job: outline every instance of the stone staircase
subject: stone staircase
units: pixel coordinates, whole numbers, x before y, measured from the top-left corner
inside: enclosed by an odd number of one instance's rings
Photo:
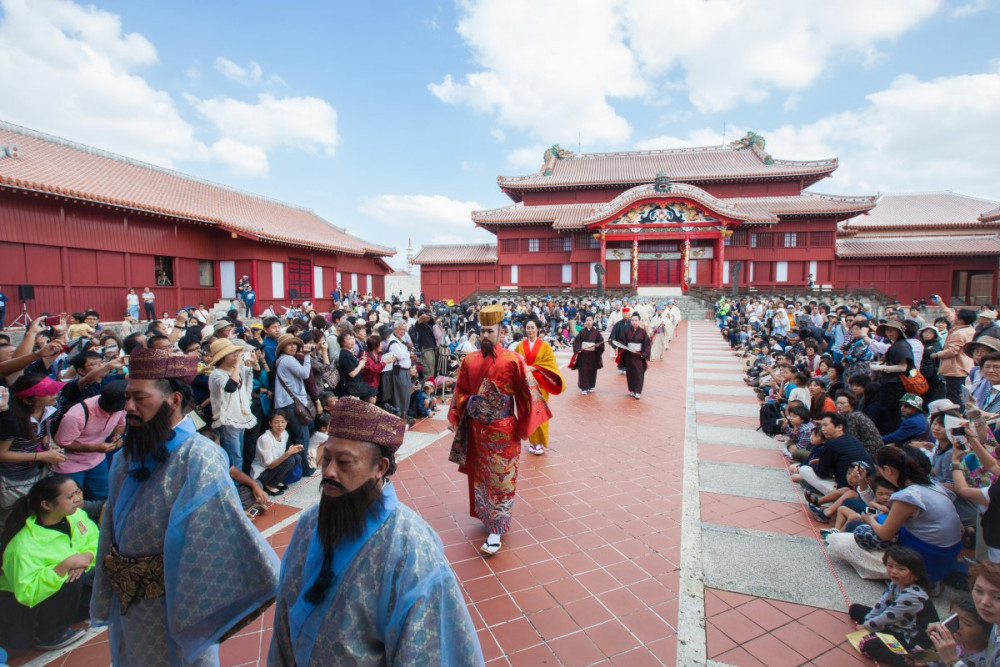
[[[709,320],[714,318],[713,307],[702,300],[691,296],[679,296],[677,297],[672,297],[686,320],[692,321]],[[656,300],[658,304],[661,300]]]

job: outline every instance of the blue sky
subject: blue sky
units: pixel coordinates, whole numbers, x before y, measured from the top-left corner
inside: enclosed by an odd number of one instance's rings
[[[502,0],[428,3],[196,2],[1,0],[0,26],[0,118],[313,209],[328,220],[373,241],[402,249],[406,243],[461,242],[493,238],[468,222],[470,209],[509,204],[496,186],[495,176],[533,172],[551,143],[584,152],[714,145],[750,129],[763,133],[775,157],[799,159],[839,157],[842,165],[833,179],[814,186],[815,190],[850,194],[947,189],[1000,201],[998,120],[1000,116],[1000,6],[989,0],[842,0],[831,4],[787,0]]]

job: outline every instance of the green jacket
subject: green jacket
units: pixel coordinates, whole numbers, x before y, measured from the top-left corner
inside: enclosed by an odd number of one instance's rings
[[[28,607],[34,607],[58,591],[68,578],[56,573],[54,568],[68,557],[89,551],[96,557],[99,529],[82,508],[66,518],[70,526],[71,538],[59,531],[37,525],[35,516],[30,516],[23,527],[11,540],[4,553],[0,578],[0,590],[12,592],[19,603]],[[93,560],[88,570],[94,567]]]

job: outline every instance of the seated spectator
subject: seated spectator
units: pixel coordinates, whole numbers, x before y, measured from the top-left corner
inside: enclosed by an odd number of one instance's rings
[[[125,382],[117,382],[112,384],[100,394],[86,399],[69,408],[60,421],[54,442],[65,450],[65,461],[51,465],[52,471],[72,478],[82,490],[85,500],[106,500],[109,492],[108,481],[109,466],[108,453],[120,448],[125,427]]]
[[[908,650],[931,647],[931,641],[926,631],[929,625],[938,621],[939,617],[928,592],[929,584],[923,560],[917,551],[903,546],[893,546],[884,553],[883,560],[890,583],[885,593],[874,607],[857,604],[850,605],[849,615],[858,625],[874,633],[862,639],[860,649],[862,654],[885,665],[908,665],[907,661],[891,650],[875,633],[889,634]]]
[[[414,418],[424,418],[429,417],[436,408],[433,396],[434,394],[434,385],[432,381],[427,381],[411,395],[409,415]]]
[[[911,393],[906,393],[899,399],[899,408],[902,418],[899,427],[895,430],[882,436],[883,442],[887,444],[905,444],[916,439],[925,439],[928,427],[926,418],[922,412],[923,402],[919,396]]]
[[[253,479],[242,470],[234,466],[230,466],[229,471],[230,476],[236,487],[243,508],[251,519],[255,517],[257,513],[267,510],[267,496],[259,483]],[[222,442],[219,433],[214,429],[206,427],[198,432],[222,447]],[[257,510],[251,513],[250,509]]]
[[[252,468],[253,477],[259,482],[267,494],[273,496],[281,495],[286,487],[284,481],[291,474],[295,464],[294,456],[303,450],[302,444],[288,445],[289,436],[287,431],[288,417],[284,411],[278,410],[273,413],[269,422],[269,429],[260,435],[257,441],[257,452]]]
[[[823,495],[828,494],[836,488],[848,486],[847,473],[853,463],[862,461],[869,466],[874,466],[863,446],[857,439],[846,433],[846,418],[835,412],[828,412],[821,415],[820,428],[825,440],[822,452],[819,457],[811,460],[809,465],[803,465],[798,468],[798,473],[807,484]]]
[[[835,402],[829,396],[826,391],[825,382],[825,378],[812,378],[807,381],[806,387],[810,398],[810,412],[812,419],[818,420],[824,412],[836,412]]]
[[[928,458],[912,447],[882,447],[877,456],[877,469],[880,475],[900,489],[891,496],[890,513],[883,523],[878,523],[873,515],[861,514],[863,524],[853,532],[831,535],[828,540],[828,552],[831,557],[845,560],[864,578],[883,579],[887,577],[880,553],[896,540],[902,545],[913,548],[923,557],[930,581],[935,584],[934,595],[940,590],[940,582],[951,570],[962,547],[962,526],[954,505],[954,494],[930,479]]]
[[[974,667],[990,665],[993,624],[980,616],[973,599],[957,599],[951,603],[950,612],[958,616],[959,622],[959,630],[953,634],[944,629],[952,638],[944,651],[942,624],[934,624],[928,628],[928,633],[943,663],[957,667]]]
[[[307,456],[310,467],[315,468],[319,462],[319,449],[325,444],[329,437],[329,433],[331,418],[327,411],[318,415],[314,421],[315,431],[311,436]],[[333,404],[335,406],[335,399]]]
[[[6,648],[23,649],[33,646],[41,650],[55,650],[72,644],[84,636],[85,629],[71,629],[70,625],[88,619],[94,563],[98,541],[98,528],[83,509],[82,493],[74,481],[62,474],[42,478],[15,504],[1,538],[2,570],[0,577],[0,640]]]
[[[832,362],[827,366],[826,377],[827,379],[826,392],[829,397],[835,398],[839,392],[845,389],[845,385],[843,379],[844,368],[841,364]]]
[[[883,478],[877,478],[869,485],[867,481],[867,468],[862,466],[856,469],[856,475],[860,481],[856,489],[859,495],[859,499],[847,499],[837,510],[834,530],[830,531],[819,531],[825,538],[831,533],[839,532],[856,527],[862,523],[861,515],[866,512],[871,514],[874,509],[875,520],[882,524],[888,516],[891,496],[897,489]]]
[[[844,390],[837,395],[835,402],[836,411],[845,417],[847,424],[846,432],[860,441],[871,459],[874,460],[877,452],[884,444],[876,426],[865,414],[857,410],[857,398],[852,392]]]
[[[806,462],[812,449],[810,439],[815,426],[811,419],[809,411],[801,402],[796,401],[788,403],[783,431],[785,431],[784,436],[787,443],[786,448],[789,457],[798,462]]]
[[[829,523],[833,517],[837,515],[839,509],[850,501],[855,501],[864,505],[861,495],[871,491],[868,482],[868,468],[863,462],[857,461],[850,465],[847,475],[847,486],[838,488],[823,496],[818,496],[812,492],[805,493],[809,508],[817,520],[823,523]]]

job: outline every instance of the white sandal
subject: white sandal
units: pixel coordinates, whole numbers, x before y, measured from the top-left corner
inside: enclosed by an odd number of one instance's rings
[[[499,540],[495,543],[491,543],[488,538],[486,542],[480,547],[481,552],[489,556],[496,554],[502,546],[502,541]]]

